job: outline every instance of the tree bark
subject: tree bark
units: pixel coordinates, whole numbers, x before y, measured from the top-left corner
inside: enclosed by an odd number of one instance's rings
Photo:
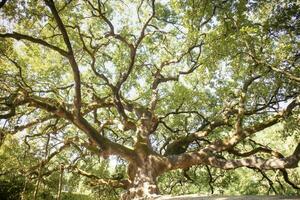
[[[131,181],[131,183],[126,193],[122,195],[122,200],[143,199],[152,199],[158,195],[159,194],[159,190],[157,186],[157,182],[156,179],[158,175],[157,171],[156,171],[154,166],[153,168],[153,160],[151,163],[151,158],[148,158],[146,162],[142,162],[137,165],[131,164],[128,167],[128,173],[130,177]]]

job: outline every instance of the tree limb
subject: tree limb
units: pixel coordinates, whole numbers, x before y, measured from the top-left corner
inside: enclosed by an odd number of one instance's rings
[[[74,100],[75,111],[77,118],[80,114],[81,104],[81,84],[80,73],[78,65],[75,58],[71,43],[66,29],[64,24],[63,24],[62,20],[59,15],[54,3],[53,0],[45,0],[46,5],[49,7],[63,36],[64,41],[67,47],[68,51],[67,57],[72,68],[74,80],[75,82],[75,102]]]

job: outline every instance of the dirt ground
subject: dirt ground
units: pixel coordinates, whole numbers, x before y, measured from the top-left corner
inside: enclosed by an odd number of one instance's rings
[[[187,195],[183,196],[167,196],[159,197],[158,200],[283,200],[287,199],[288,200],[300,200],[300,196],[256,196],[252,195],[246,196],[208,196],[190,195]]]

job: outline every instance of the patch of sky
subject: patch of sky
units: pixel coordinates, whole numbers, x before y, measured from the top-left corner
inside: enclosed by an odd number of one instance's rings
[[[107,71],[110,75],[111,81],[114,82],[116,81],[116,77],[115,75],[117,72],[116,65],[111,61],[108,61],[104,62],[104,67],[105,71]]]
[[[4,17],[2,16],[4,15],[0,14],[0,27],[1,29],[4,28],[4,31],[8,33],[14,32],[13,31],[15,26],[15,22],[14,24],[13,22],[8,20]]]
[[[80,73],[82,73],[87,72],[90,68],[90,66],[88,65],[80,65],[79,68]]]
[[[210,84],[206,84],[204,87],[207,92],[213,95],[216,95],[216,89],[222,87],[228,83],[235,81],[232,78],[232,72],[229,65],[228,61],[224,61],[226,60],[222,61],[221,61],[218,66],[218,70],[216,71],[211,72],[207,67],[206,72],[206,73],[210,75],[212,72],[213,74],[211,81],[210,79]]]
[[[140,94],[137,88],[138,87],[132,86],[129,91],[129,92],[126,93],[125,96],[128,100],[134,100],[138,98],[139,98]],[[145,88],[147,87],[146,79],[143,77],[139,77],[138,79],[137,77],[137,81],[136,79],[139,88],[143,88],[143,92],[147,92],[145,91],[149,88]]]
[[[126,2],[128,3],[123,3],[123,6],[120,7],[119,5],[112,5],[113,8],[114,6],[114,13],[113,17],[111,21],[114,26],[115,32],[118,33],[124,29],[124,27],[129,26],[133,28],[138,28],[136,27],[140,25],[139,18],[137,12],[137,4],[133,2]],[[136,34],[138,33],[133,33]]]
[[[109,162],[108,166],[109,165],[108,169],[110,173],[114,173],[116,170],[116,166],[120,164],[119,160],[118,162],[118,157],[113,155],[114,156],[110,156],[108,159],[108,164]]]
[[[150,139],[150,143],[152,146],[154,150],[154,151],[159,152],[159,149],[161,145],[161,141],[158,139],[156,135],[152,134],[151,134],[149,138]]]

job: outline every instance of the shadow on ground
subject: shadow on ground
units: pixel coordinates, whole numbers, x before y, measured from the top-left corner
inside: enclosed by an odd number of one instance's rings
[[[300,200],[300,196],[261,196],[257,195],[241,196],[208,196],[190,195],[187,195],[183,196],[166,196],[158,198],[158,200],[285,200],[283,199],[292,200]]]

